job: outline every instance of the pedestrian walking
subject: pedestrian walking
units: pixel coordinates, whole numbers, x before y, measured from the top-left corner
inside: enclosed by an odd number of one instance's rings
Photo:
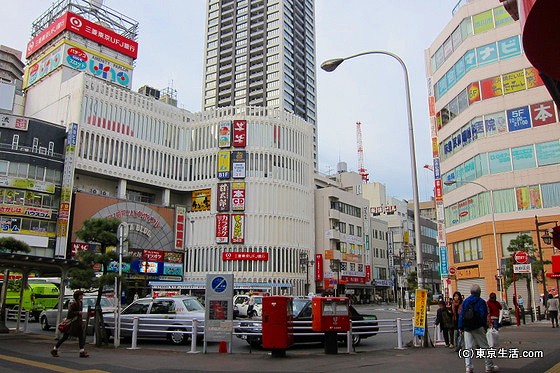
[[[249,318],[253,317],[255,312],[256,312],[254,309],[255,304],[255,300],[253,296],[254,295],[250,295],[248,302],[247,315]]]
[[[524,300],[521,294],[519,294],[517,298],[517,303],[520,308],[523,308],[524,306]]]
[[[454,346],[452,343],[449,348],[455,348],[456,353],[457,352],[464,347],[463,338],[458,327],[458,320],[461,306],[463,299],[462,295],[459,291],[455,291],[451,303],[451,310],[454,336],[453,335],[452,341],[454,341]]]
[[[84,293],[81,291],[75,291],[73,295],[73,300],[69,303],[68,310],[67,319],[72,320],[69,331],[63,334],[51,351],[51,355],[54,357],[59,357],[58,350],[61,345],[67,340],[70,335],[78,338],[79,346],[79,358],[86,358],[90,356],[85,350],[85,337],[83,327],[82,313],[83,305],[83,297]]]
[[[453,324],[451,310],[447,308],[445,301],[441,300],[437,303],[439,307],[436,313],[435,325],[439,325],[443,335],[446,347],[453,347]]]
[[[558,318],[559,302],[558,298],[554,298],[553,294],[549,293],[548,298],[546,304],[546,310],[547,310],[552,323],[552,327],[558,327]]]
[[[465,345],[465,349],[472,350],[476,348],[488,349],[489,345],[486,335],[486,328],[489,327],[488,322],[488,307],[485,301],[480,297],[481,289],[479,285],[475,284],[471,288],[471,295],[463,301],[459,317],[458,327],[463,333]],[[485,372],[489,373],[498,371],[498,366],[494,364],[490,358],[485,357]],[[473,373],[473,363],[471,354],[465,357],[466,373]]]
[[[487,304],[492,327],[497,330],[499,329],[499,318],[502,307],[500,303],[495,299],[497,298],[496,293],[492,292],[492,294],[491,292],[488,301],[487,299]]]

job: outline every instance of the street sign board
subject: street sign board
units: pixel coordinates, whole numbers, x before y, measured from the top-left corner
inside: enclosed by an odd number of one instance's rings
[[[531,273],[531,265],[530,263],[528,264],[515,264],[513,265],[514,269],[514,273]]]
[[[206,342],[220,342],[224,341],[229,342],[231,347],[233,312],[233,285],[234,281],[233,274],[207,274],[206,281],[205,307],[204,350],[206,352]]]
[[[456,268],[454,267],[450,267],[449,270],[449,275],[453,275],[452,276],[456,274]]]
[[[516,252],[515,253],[514,258],[517,263],[523,264],[528,263],[529,259],[527,252],[522,251],[518,251]]]

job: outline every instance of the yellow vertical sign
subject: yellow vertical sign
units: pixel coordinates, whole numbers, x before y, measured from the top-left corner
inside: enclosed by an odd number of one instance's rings
[[[424,336],[425,332],[426,317],[427,307],[427,303],[428,291],[421,289],[416,289],[415,296],[414,324],[414,335],[420,336]]]

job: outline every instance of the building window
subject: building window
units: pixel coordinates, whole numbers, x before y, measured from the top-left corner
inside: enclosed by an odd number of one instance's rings
[[[13,150],[17,150],[19,142],[19,135],[13,135],[12,144],[12,148]]]
[[[9,162],[4,160],[0,160],[0,175],[7,175],[9,166]]]
[[[466,262],[483,259],[481,241],[480,237],[471,239],[457,242],[453,244],[453,248],[454,262],[459,263]]]

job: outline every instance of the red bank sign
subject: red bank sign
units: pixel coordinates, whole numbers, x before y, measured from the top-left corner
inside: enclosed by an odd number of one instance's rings
[[[222,252],[222,260],[226,261],[235,260],[248,260],[265,261],[269,261],[269,254],[266,252]]]
[[[103,45],[133,58],[137,59],[138,43],[128,38],[123,37],[113,31],[101,26],[70,12],[66,12],[42,31],[28,43],[26,51],[26,59],[64,30],[69,30],[88,39]]]

